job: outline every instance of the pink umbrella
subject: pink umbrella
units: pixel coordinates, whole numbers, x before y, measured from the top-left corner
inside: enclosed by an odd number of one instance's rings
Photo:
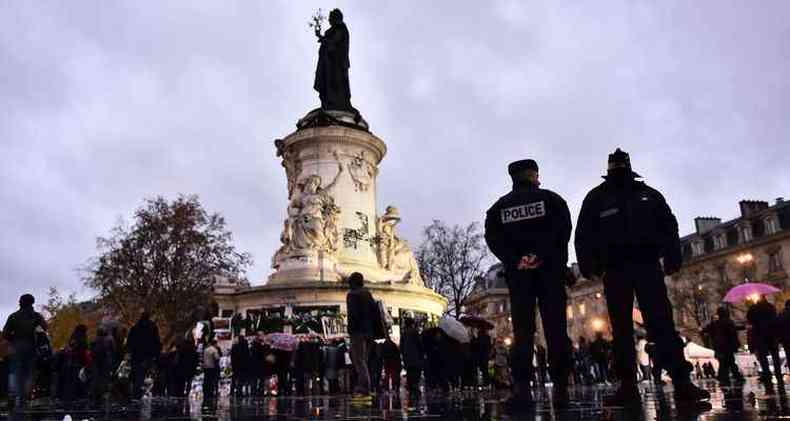
[[[727,293],[723,300],[723,301],[731,303],[737,303],[742,301],[753,295],[765,295],[780,292],[780,289],[770,285],[762,283],[744,283],[733,288]]]

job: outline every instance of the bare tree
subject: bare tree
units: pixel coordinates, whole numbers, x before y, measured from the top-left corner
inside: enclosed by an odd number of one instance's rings
[[[181,196],[171,203],[161,197],[146,200],[144,205],[135,212],[133,224],[129,227],[121,221],[111,231],[110,236],[97,238],[99,254],[88,265],[85,278],[86,285],[97,291],[99,302],[114,311],[122,323],[132,325],[144,309],[150,311],[163,333],[165,343],[188,328],[196,308],[208,307],[217,276],[238,279],[251,262],[250,254],[238,252],[232,244],[232,234],[226,230],[224,218],[218,214],[210,214],[205,211],[196,196]]]
[[[464,227],[457,225],[451,227],[438,220],[434,220],[432,224],[424,228],[423,234],[424,239],[417,251],[416,256],[423,277],[427,286],[448,299],[449,303],[448,312],[456,317],[460,317],[462,310],[462,304],[471,293],[479,277],[483,276],[489,262],[488,248],[485,244],[483,235],[478,224],[472,223]]]

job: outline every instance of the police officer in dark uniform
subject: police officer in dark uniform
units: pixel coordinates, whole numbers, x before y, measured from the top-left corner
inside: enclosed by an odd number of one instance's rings
[[[576,230],[575,245],[581,271],[584,277],[602,278],[613,334],[615,370],[622,384],[609,403],[623,405],[633,405],[641,402],[637,386],[632,308],[635,294],[647,328],[648,340],[655,343],[655,362],[668,370],[673,380],[676,403],[708,399],[710,394],[692,384],[689,377],[692,367],[684,358],[682,341],[675,328],[671,304],[668,299],[664,276],[674,274],[681,266],[681,257],[677,221],[661,194],[635,178],[641,178],[631,167],[629,155],[618,148],[608,159],[608,171],[604,182],[590,191],[583,203]]]
[[[537,301],[545,333],[552,379],[554,384],[553,397],[556,406],[565,406],[568,402],[567,384],[570,364],[570,342],[567,336],[565,276],[567,268],[568,246],[572,227],[569,210],[565,201],[554,192],[539,188],[537,163],[533,160],[520,160],[510,164],[508,170],[513,182],[513,190],[498,200],[486,213],[485,238],[490,249],[503,264],[511,302],[511,317],[514,335],[512,355],[513,394],[508,402],[514,407],[530,407],[533,403],[530,388],[530,381],[533,376],[533,347],[536,328],[535,307]]]

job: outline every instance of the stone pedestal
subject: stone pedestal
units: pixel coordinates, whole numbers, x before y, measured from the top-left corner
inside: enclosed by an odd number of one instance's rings
[[[377,211],[377,185],[378,166],[387,152],[385,143],[368,130],[368,125],[360,115],[344,112],[313,110],[297,123],[297,130],[274,143],[286,173],[289,202],[285,208],[281,246],[272,258],[273,272],[263,286],[243,289],[216,297],[224,308],[231,306],[237,311],[274,306],[339,306],[344,312],[347,287],[343,280],[353,272],[361,272],[374,295],[391,307],[439,316],[447,306],[447,300],[424,286],[416,261],[409,244],[398,236],[396,226],[400,221],[397,208],[389,205],[381,216]]]

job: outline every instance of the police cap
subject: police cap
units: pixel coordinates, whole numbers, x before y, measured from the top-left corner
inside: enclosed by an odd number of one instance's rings
[[[508,172],[511,176],[528,170],[538,172],[538,165],[535,160],[529,159],[514,161],[508,165]]]

